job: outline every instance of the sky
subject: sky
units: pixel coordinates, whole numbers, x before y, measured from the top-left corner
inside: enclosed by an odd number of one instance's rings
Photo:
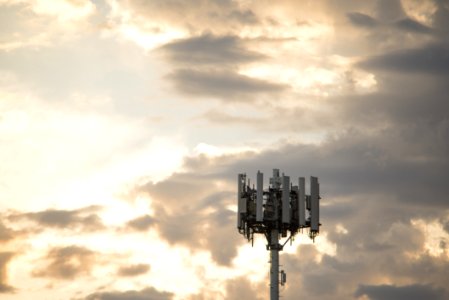
[[[107,300],[181,300],[232,299],[268,300],[269,258],[264,237],[256,237],[253,248],[236,230],[237,173],[246,173],[253,181],[258,170],[264,172],[266,184],[274,167],[293,177],[318,176],[321,190],[321,230],[314,244],[305,234],[299,236],[280,253],[281,266],[287,274],[287,284],[279,290],[283,299],[358,300],[408,299],[449,299],[449,0],[319,0],[252,1],[248,0],[121,0],[0,0],[0,298],[7,300],[38,299]]]

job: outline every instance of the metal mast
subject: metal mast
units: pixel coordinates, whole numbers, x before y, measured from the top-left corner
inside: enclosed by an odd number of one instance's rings
[[[286,281],[286,275],[284,271],[279,272],[279,251],[282,251],[284,245],[297,233],[305,228],[309,228],[309,237],[314,240],[319,232],[319,199],[319,185],[317,177],[310,177],[310,195],[305,194],[305,177],[298,177],[298,186],[290,184],[290,177],[283,174],[279,177],[279,169],[273,169],[273,176],[270,180],[269,189],[263,190],[263,173],[257,171],[257,188],[251,187],[246,178],[246,174],[238,174],[238,202],[237,225],[238,231],[250,241],[254,240],[254,233],[264,234],[267,240],[267,248],[270,252],[270,300],[279,300],[279,284],[284,285]],[[280,238],[287,238],[283,244],[279,244]],[[306,219],[306,210],[308,214]]]

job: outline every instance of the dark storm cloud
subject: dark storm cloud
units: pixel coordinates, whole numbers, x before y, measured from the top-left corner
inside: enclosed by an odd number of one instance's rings
[[[360,285],[355,294],[356,297],[360,297],[364,295],[368,296],[372,300],[388,300],[392,299],[399,300],[407,300],[430,299],[436,300],[443,299],[447,299],[448,294],[442,289],[434,289],[433,287],[426,285],[415,284],[413,285],[402,286],[386,285]]]
[[[173,63],[179,63],[196,65],[200,64],[223,65],[243,63],[259,60],[264,58],[265,56],[261,54],[247,50],[244,46],[244,42],[237,36],[215,36],[211,34],[206,34],[199,36],[172,42],[161,47],[160,51],[164,52]]]
[[[33,275],[39,277],[48,277],[56,279],[69,280],[74,279],[80,276],[90,274],[91,271],[96,262],[97,254],[91,250],[84,247],[73,245],[69,246],[51,248],[44,258],[45,266],[37,269],[33,271]]]
[[[35,222],[43,227],[63,229],[80,229],[84,231],[91,231],[100,230],[104,228],[100,218],[95,212],[101,209],[99,206],[91,206],[75,210],[61,210],[49,209],[44,211],[29,213],[20,213],[9,216],[9,219],[13,221],[26,219]]]
[[[146,273],[150,270],[150,266],[146,264],[134,264],[136,265],[124,266],[120,267],[118,270],[117,274],[120,276],[125,277],[129,277],[141,275]]]
[[[410,72],[415,73],[432,74],[440,76],[442,75],[447,76],[449,75],[449,44],[445,43],[440,43],[423,46],[419,48],[403,49],[389,53],[387,53],[367,59],[359,64],[360,67],[370,70],[383,70],[404,73]]]
[[[15,291],[15,288],[7,284],[8,272],[8,264],[14,255],[14,253],[10,252],[0,252],[0,294],[3,293],[11,293]]]
[[[140,231],[145,231],[149,229],[154,223],[154,218],[153,218],[148,215],[144,215],[129,221],[126,223],[126,227],[132,229]]]
[[[166,292],[161,292],[151,287],[138,291],[132,290],[120,292],[120,291],[103,292],[99,292],[91,294],[84,298],[84,300],[151,300],[169,300],[173,299],[173,294]]]
[[[176,88],[185,94],[192,95],[212,97],[216,97],[226,101],[241,101],[254,99],[256,96],[264,94],[278,94],[287,89],[286,85],[270,82],[241,75],[233,71],[225,70],[206,70],[184,69],[180,69],[169,75],[167,78],[174,82]]]

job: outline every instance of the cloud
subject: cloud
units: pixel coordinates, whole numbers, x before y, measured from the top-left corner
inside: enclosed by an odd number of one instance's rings
[[[219,187],[220,181],[214,182],[212,177],[191,173],[174,174],[165,180],[155,184],[151,183],[138,187],[139,193],[148,193],[152,199],[152,205],[155,212],[155,227],[160,233],[162,238],[173,244],[185,245],[192,249],[210,251],[213,259],[218,263],[224,265],[229,265],[232,259],[237,253],[236,247],[241,241],[235,233],[235,226],[234,213],[226,207],[234,202],[233,192]]]
[[[228,279],[223,283],[224,287],[224,291],[211,291],[207,286],[202,289],[199,293],[189,296],[188,300],[199,300],[218,299],[237,300],[241,299],[256,300],[260,300],[265,299],[265,295],[268,293],[268,289],[264,283],[257,283],[249,281],[245,276],[241,276],[236,278]]]
[[[7,242],[13,239],[14,237],[14,231],[11,229],[7,227],[0,221],[0,242]]]
[[[362,13],[356,12],[352,12],[347,14],[347,17],[351,23],[357,26],[370,28],[374,27],[378,25],[378,22],[372,17],[368,15]]]
[[[136,265],[123,266],[119,268],[117,273],[119,276],[126,277],[138,276],[146,273],[150,270],[150,266],[146,264],[134,264]]]
[[[448,44],[442,43],[428,45],[418,48],[404,49],[384,54],[369,58],[358,65],[369,70],[381,70],[403,73],[418,73],[439,75],[447,76],[449,73],[449,56],[448,54],[449,48]]]
[[[247,50],[244,46],[244,42],[237,36],[232,35],[222,36],[215,36],[209,33],[203,35],[175,41],[162,46],[159,50],[166,54],[172,63],[177,63],[195,65],[221,65],[219,66],[246,63],[263,59],[265,56],[259,53]]]
[[[68,0],[50,4],[45,1],[20,0],[18,1],[1,1],[0,6],[3,11],[9,12],[0,18],[1,28],[6,26],[7,30],[0,30],[0,50],[12,51],[22,48],[41,47],[47,47],[62,40],[76,37],[80,30],[87,30],[90,24],[87,19],[95,13],[95,5],[89,1],[72,1]],[[8,18],[10,15],[14,15],[13,19]]]
[[[247,299],[250,300],[261,300],[266,298],[263,295],[267,293],[268,289],[263,290],[264,284],[253,284],[248,280],[242,277],[238,277],[240,278],[236,278],[226,281],[226,299],[231,300]]]
[[[126,227],[132,229],[140,231],[145,231],[153,225],[154,225],[154,218],[148,215],[144,215],[142,216],[129,221],[126,223]]]
[[[432,299],[437,300],[442,299],[446,299],[447,293],[442,289],[434,289],[433,287],[426,285],[415,284],[413,285],[402,286],[386,285],[360,285],[355,294],[356,297],[360,297],[364,295],[368,296],[372,300],[385,300],[390,299],[403,300]]]
[[[278,94],[287,89],[286,85],[266,81],[245,76],[232,71],[224,70],[206,70],[184,69],[180,69],[167,76],[174,84],[177,89],[186,94],[207,97],[218,98],[228,102],[239,101],[247,101],[255,99],[257,96],[269,94]]]
[[[103,292],[99,292],[91,294],[84,298],[84,300],[150,300],[148,299],[155,300],[169,300],[173,299],[173,294],[166,292],[161,292],[151,287],[150,288],[146,288],[139,291],[132,290],[120,292],[120,291]]]
[[[377,1],[376,2],[376,14],[377,18],[381,20],[383,22],[388,22],[395,21],[399,19],[402,19],[405,15],[405,13],[400,0],[379,0]]]
[[[225,101],[241,101],[250,100],[264,94],[278,94],[287,89],[287,85],[254,78],[239,74],[237,68],[249,63],[259,61],[266,58],[265,55],[246,49],[246,42],[234,35],[217,36],[209,33],[168,43],[159,49],[176,69],[165,77],[173,83],[175,88],[185,94],[192,96],[209,97],[221,99]]]
[[[400,29],[411,32],[422,33],[429,33],[433,32],[431,28],[424,25],[415,20],[409,18],[405,18],[396,22],[395,25]]]
[[[228,15],[229,19],[234,19],[241,23],[242,24],[255,24],[259,23],[258,17],[256,15],[253,11],[249,9],[243,10],[238,10],[236,9],[231,11]]]
[[[47,262],[45,267],[39,268],[33,271],[33,275],[39,277],[48,277],[56,279],[71,280],[83,275],[89,275],[96,262],[97,254],[91,250],[87,248],[74,245],[70,246],[56,247],[50,249],[44,259]]]
[[[242,28],[259,25],[262,21],[255,11],[250,8],[245,8],[238,3],[231,1],[205,1],[195,0],[187,2],[179,0],[169,2],[163,1],[153,1],[149,2],[133,1],[121,2],[117,4],[122,12],[135,16],[135,23],[139,23],[138,20],[150,20],[164,29],[166,24],[170,27],[186,29],[194,35],[203,32],[206,28],[211,31],[216,32],[229,32],[230,27],[236,31]],[[227,23],[226,29],[222,26]]]
[[[176,174],[155,184],[149,183],[141,187],[141,191],[150,194],[157,217],[157,227],[162,237],[173,243],[179,243],[195,249],[200,245],[211,252],[216,261],[226,264],[235,254],[233,248],[244,240],[237,236],[235,228],[235,214],[225,208],[235,202],[235,178],[237,173],[246,172],[253,179],[258,169],[264,171],[267,177],[272,168],[278,168],[293,177],[315,175],[319,177],[322,188],[322,211],[323,229],[329,241],[337,246],[337,257],[323,256],[321,263],[312,262],[303,268],[293,261],[302,261],[302,253],[284,263],[293,267],[288,271],[294,274],[305,272],[305,278],[295,274],[311,299],[348,299],[359,284],[373,280],[382,274],[391,278],[407,278],[441,286],[446,259],[427,256],[424,249],[425,236],[410,223],[412,219],[421,218],[429,220],[446,216],[448,187],[445,181],[449,164],[447,156],[448,139],[442,137],[436,142],[434,125],[424,126],[418,121],[411,106],[420,106],[419,95],[417,101],[410,101],[405,114],[403,105],[397,106],[397,113],[388,105],[379,117],[390,125],[384,129],[373,129],[367,132],[363,127],[363,119],[361,129],[352,128],[329,137],[319,144],[286,143],[278,142],[275,147],[255,153],[231,154],[213,157],[202,156],[187,158],[183,168],[185,172]],[[416,114],[428,117],[431,125],[444,120],[446,113],[440,115],[417,109]],[[385,95],[375,95],[367,102],[377,109],[383,109],[375,104]],[[336,230],[339,224],[344,226],[349,233],[344,234]],[[209,228],[219,229],[215,235],[209,235]],[[326,282],[327,290],[320,288],[318,282]],[[293,286],[289,296],[299,292]],[[418,255],[420,259],[410,259],[410,255]],[[345,289],[344,285],[351,286],[352,290]],[[309,269],[316,269],[316,273],[310,273]],[[178,199],[190,199],[186,203]],[[218,194],[215,189],[222,191],[222,195]],[[440,104],[444,97],[435,102]],[[431,267],[425,271],[425,264]],[[357,101],[364,101],[362,96]]]
[[[435,27],[443,33],[448,33],[449,31],[449,6],[448,8],[446,1],[436,0],[432,2],[435,4],[437,8],[433,15],[433,22]]]
[[[0,252],[0,294],[3,293],[11,293],[15,291],[15,288],[7,284],[8,272],[8,264],[14,255],[14,253],[10,252]]]
[[[14,220],[19,220],[26,219],[35,222],[42,227],[64,229],[80,229],[83,231],[95,231],[104,229],[104,227],[99,216],[95,212],[101,209],[99,206],[90,206],[88,207],[82,208],[75,210],[62,210],[48,209],[43,211],[30,213],[20,213],[9,216],[9,219]]]
[[[195,120],[208,122],[217,126],[227,127],[231,125],[242,126],[246,128],[250,128],[257,132],[273,133],[286,132],[293,132],[297,134],[299,127],[303,133],[310,131],[319,131],[328,128],[332,128],[336,125],[327,112],[300,105],[286,108],[282,107],[276,108],[270,107],[266,109],[261,108],[258,117],[247,113],[247,111],[241,111],[232,114],[227,112],[226,110],[214,109],[209,110],[196,117]],[[276,123],[271,121],[276,119]]]

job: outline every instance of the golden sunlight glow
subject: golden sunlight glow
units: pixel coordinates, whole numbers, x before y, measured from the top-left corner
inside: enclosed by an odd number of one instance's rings
[[[95,5],[91,1],[83,0],[60,0],[56,1],[52,0],[30,0],[31,6],[34,12],[38,14],[49,15],[57,18],[61,21],[66,21],[79,20],[85,18],[95,12]]]
[[[411,221],[413,226],[424,234],[425,239],[424,246],[425,251],[429,254],[436,257],[440,256],[444,256],[449,259],[449,233],[445,231],[442,224],[436,220],[429,222],[425,220],[421,219],[416,219]]]
[[[432,26],[432,17],[435,12],[437,8],[433,1],[411,0],[402,0],[401,2],[404,9],[409,16],[418,21],[428,26]]]
[[[122,24],[119,28],[119,33],[129,40],[134,42],[138,45],[142,47],[146,50],[151,50],[176,39],[186,37],[186,33],[180,30],[173,28],[155,29],[155,31],[145,31],[139,26],[132,25],[128,24]]]
[[[204,154],[208,156],[213,157],[224,155],[229,155],[241,153],[246,152],[251,152],[258,153],[262,151],[261,147],[257,148],[256,148],[248,146],[234,146],[236,147],[228,146],[217,146],[205,143],[199,143],[194,147],[193,151],[193,155],[199,155]]]

